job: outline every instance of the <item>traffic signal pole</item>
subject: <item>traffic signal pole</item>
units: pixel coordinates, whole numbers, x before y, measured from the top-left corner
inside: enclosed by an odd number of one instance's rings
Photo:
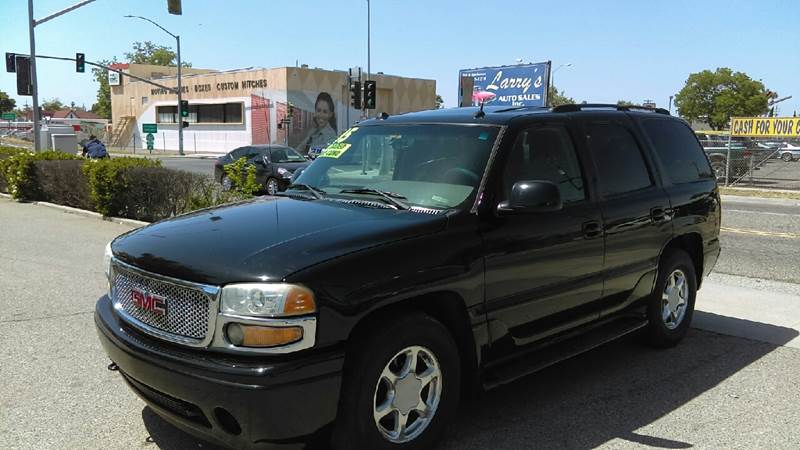
[[[34,151],[38,152],[41,148],[40,127],[40,118],[38,102],[38,91],[35,49],[35,35],[34,28],[36,24],[33,14],[33,0],[28,0],[29,26],[30,48],[30,63],[32,90],[32,108]]]
[[[40,131],[40,118],[38,100],[38,88],[36,64],[35,41],[35,34],[34,27],[81,7],[93,2],[94,0],[84,0],[62,10],[52,14],[37,21],[34,19],[33,4],[33,0],[28,0],[29,27],[30,49],[30,59],[31,81],[32,88],[31,91],[32,96],[34,141],[34,150],[38,152],[41,148]]]
[[[178,139],[179,155],[184,155],[183,117],[181,114],[182,92],[182,76],[180,45],[180,36],[176,34],[177,56],[177,79],[178,115],[179,122],[178,125]]]

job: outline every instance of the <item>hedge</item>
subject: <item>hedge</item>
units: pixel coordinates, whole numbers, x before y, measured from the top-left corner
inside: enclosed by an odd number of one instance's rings
[[[70,154],[58,151],[47,151],[37,153],[23,150],[14,152],[5,151],[4,153],[9,156],[0,159],[0,172],[4,176],[3,184],[6,191],[11,194],[13,198],[20,200],[39,200],[42,196],[39,183],[36,178],[36,173],[34,169],[34,163],[38,161],[61,160],[78,160],[79,158]]]
[[[160,167],[160,161],[137,158],[121,158],[98,160],[88,160],[59,152],[34,153],[18,149],[0,148],[0,191],[10,192],[14,198],[21,201],[46,201],[99,212],[106,216],[115,216],[147,221],[156,221],[192,211],[252,197],[240,191],[226,192],[208,176]]]

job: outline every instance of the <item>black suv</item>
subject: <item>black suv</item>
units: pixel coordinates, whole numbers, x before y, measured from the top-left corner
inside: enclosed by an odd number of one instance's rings
[[[217,159],[214,168],[214,176],[217,182],[221,183],[225,189],[229,189],[233,186],[231,181],[225,173],[224,167],[242,158],[246,158],[247,162],[256,167],[256,181],[263,186],[266,193],[273,195],[287,187],[295,171],[303,169],[308,166],[309,161],[290,147],[275,145],[252,145],[235,149]]]
[[[662,110],[642,111],[606,105],[569,105],[552,108],[464,108],[413,113],[365,121],[341,135],[282,193],[174,218],[121,235],[107,247],[110,293],[97,302],[95,319],[102,346],[131,388],[160,416],[190,433],[232,447],[298,445],[304,441],[335,448],[430,448],[455,414],[461,395],[474,386],[495,387],[635,330],[659,348],[676,344],[684,337],[692,319],[696,291],[719,257],[720,201],[715,178],[699,142],[687,124]]]

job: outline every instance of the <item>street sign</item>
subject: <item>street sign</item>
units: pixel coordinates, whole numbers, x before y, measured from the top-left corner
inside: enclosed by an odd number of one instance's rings
[[[151,132],[146,135],[146,142],[147,150],[153,151],[154,147],[154,136]],[[145,124],[144,123],[143,128],[147,127],[148,125],[152,125],[154,130],[155,130],[155,124]]]
[[[13,113],[3,113],[2,115],[2,119],[4,120],[15,121],[16,119],[16,115]]]
[[[142,132],[145,133],[157,133],[157,124],[155,123],[143,123],[142,126]]]

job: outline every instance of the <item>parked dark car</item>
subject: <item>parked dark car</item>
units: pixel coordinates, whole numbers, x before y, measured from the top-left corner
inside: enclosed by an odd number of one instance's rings
[[[609,105],[567,105],[554,108],[463,108],[413,113],[362,122],[328,146],[285,193],[172,218],[128,233],[109,243],[106,253],[110,292],[96,303],[95,321],[102,346],[125,381],[155,412],[188,433],[231,447],[274,447],[311,442],[328,449],[430,449],[456,413],[462,393],[473,387],[493,388],[635,331],[655,347],[674,346],[684,337],[692,320],[697,290],[719,257],[720,201],[716,180],[699,142],[687,124],[662,110],[640,111]]]
[[[252,145],[235,149],[217,159],[214,169],[214,178],[228,190],[232,187],[230,178],[225,174],[224,167],[243,157],[247,159],[248,163],[255,165],[256,169],[256,179],[259,184],[264,186],[264,191],[272,195],[287,188],[295,171],[307,167],[309,163],[307,159],[289,147],[277,145]]]

